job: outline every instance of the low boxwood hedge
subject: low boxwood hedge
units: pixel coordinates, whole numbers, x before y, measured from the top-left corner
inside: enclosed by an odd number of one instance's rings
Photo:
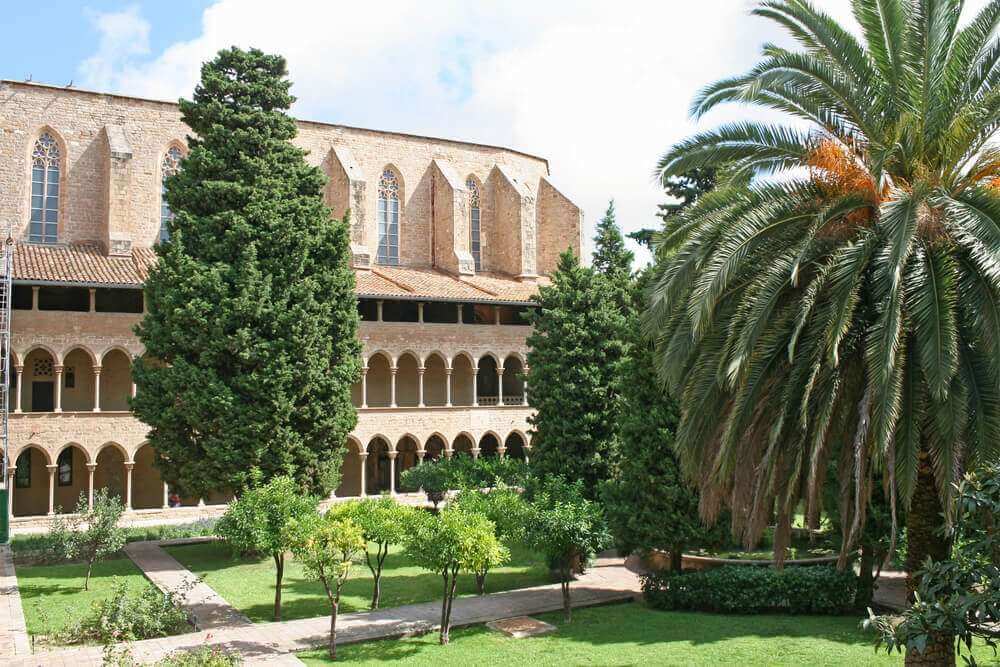
[[[692,610],[725,613],[769,613],[840,614],[852,610],[857,584],[857,577],[852,570],[840,571],[832,567],[787,567],[782,570],[761,567],[733,565],[699,571],[657,573],[643,577],[643,589],[646,600],[654,608],[668,610]]]

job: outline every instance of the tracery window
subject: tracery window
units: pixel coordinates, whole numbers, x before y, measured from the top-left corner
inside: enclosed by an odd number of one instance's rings
[[[57,460],[58,486],[71,486],[73,483],[73,453],[72,448],[67,448],[60,453]]]
[[[160,221],[159,242],[164,242],[169,241],[170,234],[169,227],[169,222],[173,219],[174,215],[170,209],[166,199],[166,182],[168,178],[176,174],[180,171],[180,162],[183,156],[180,149],[175,146],[171,146],[164,156],[161,166],[161,212]]]
[[[396,175],[392,169],[385,169],[379,181],[378,192],[377,214],[378,236],[377,263],[385,265],[399,265],[399,183]]]
[[[31,454],[30,450],[25,450],[19,456],[16,461],[15,476],[15,488],[30,488],[31,480]]]
[[[474,178],[468,177],[466,184],[469,193],[470,209],[470,244],[475,266],[477,272],[482,270],[482,248],[481,227],[480,190]]]
[[[52,244],[57,243],[59,210],[61,157],[59,147],[52,135],[45,131],[35,142],[32,153],[31,208],[29,226],[29,242]]]

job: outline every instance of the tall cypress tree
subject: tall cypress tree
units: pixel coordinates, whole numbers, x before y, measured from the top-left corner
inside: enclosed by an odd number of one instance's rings
[[[149,441],[163,457],[156,463],[166,481],[185,494],[204,495],[214,489],[244,487],[251,467],[259,468],[266,478],[288,473],[308,492],[326,494],[338,484],[346,436],[357,422],[349,391],[359,373],[356,301],[346,222],[334,220],[323,202],[324,174],[305,162],[305,152],[292,144],[297,124],[286,112],[293,101],[283,57],[231,48],[204,65],[192,100],[179,103],[183,119],[193,132],[181,173],[167,180],[166,200],[174,214],[170,240],[156,248],[159,260],[146,283],[148,312],[136,330],[151,360],[137,362],[134,373],[138,391],[132,409],[150,428]]]
[[[569,250],[562,254],[552,285],[540,288],[539,305],[532,317],[533,330],[528,340],[528,384],[536,414],[528,419],[533,428],[532,466],[536,473],[543,475],[561,475],[572,480],[583,480],[588,496],[595,498],[598,484],[609,477],[614,461],[616,424],[620,403],[621,364],[628,354],[623,334],[627,325],[626,316],[616,302],[608,281],[592,269],[581,266],[577,257]]]

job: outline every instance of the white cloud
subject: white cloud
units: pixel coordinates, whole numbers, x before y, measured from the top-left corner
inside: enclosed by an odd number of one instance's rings
[[[254,46],[286,56],[298,101],[293,112],[305,118],[506,145],[548,157],[555,182],[586,210],[588,238],[611,197],[616,199],[620,223],[628,231],[657,224],[656,207],[664,198],[650,176],[659,154],[696,128],[686,113],[692,97],[702,85],[751,67],[763,42],[782,39],[769,23],[749,16],[750,0],[642,1],[565,0],[561,2],[517,0],[499,3],[393,1],[356,3],[297,0],[219,0],[203,13],[200,35],[147,57],[149,26],[134,9],[96,16],[94,24],[101,36],[98,51],[79,67],[85,86],[168,99],[190,95],[201,63],[229,45]],[[823,0],[817,3],[840,20],[850,20],[849,0]],[[701,126],[745,115],[745,110],[733,109],[711,114]],[[967,3],[979,7],[985,0]]]

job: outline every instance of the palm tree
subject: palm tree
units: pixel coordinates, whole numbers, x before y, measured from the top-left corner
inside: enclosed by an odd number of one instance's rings
[[[994,35],[1000,17],[1000,0],[993,0],[965,26],[958,26],[963,0],[852,0],[860,38],[803,0],[770,0],[752,11],[786,29],[802,48],[764,47],[762,60],[746,74],[705,87],[691,107],[696,118],[723,103],[738,102],[792,122],[738,122],[700,133],[674,146],[660,160],[655,174],[662,182],[695,168],[719,168],[720,183],[658,238],[656,272],[644,324],[657,343],[657,368],[682,405],[676,446],[687,475],[700,483],[703,517],[713,519],[724,504],[732,509],[734,532],[755,543],[777,513],[776,558],[782,558],[795,508],[804,500],[811,521],[818,519],[821,487],[832,477],[838,484],[844,531],[842,566],[863,525],[874,479],[882,479],[892,508],[894,536],[898,512],[907,507],[909,577],[928,558],[945,558],[948,546],[938,530],[946,520],[952,486],[960,471],[1000,456],[1000,148],[992,142],[1000,122],[1000,42]]]

